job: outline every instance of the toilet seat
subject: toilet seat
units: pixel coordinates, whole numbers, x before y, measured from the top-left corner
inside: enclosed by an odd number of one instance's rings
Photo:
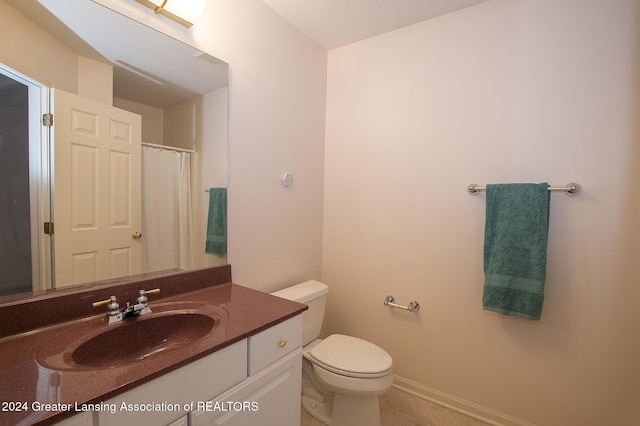
[[[323,340],[308,351],[309,359],[318,366],[334,373],[350,377],[361,378],[373,378],[382,377],[390,373],[392,365],[392,359],[389,354],[371,342],[350,336],[335,334]]]

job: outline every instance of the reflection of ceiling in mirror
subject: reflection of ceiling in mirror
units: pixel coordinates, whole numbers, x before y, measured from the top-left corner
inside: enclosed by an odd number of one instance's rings
[[[114,67],[114,96],[162,108],[204,93],[209,92],[228,85],[227,64],[186,44],[119,14],[101,5],[88,0],[6,0],[9,4],[80,55],[111,63]]]

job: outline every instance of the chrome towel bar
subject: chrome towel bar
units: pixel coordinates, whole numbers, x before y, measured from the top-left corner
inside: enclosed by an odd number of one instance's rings
[[[548,190],[551,191],[563,191],[567,195],[573,196],[578,195],[581,191],[581,186],[576,183],[569,183],[564,187],[549,187]],[[486,187],[481,187],[475,183],[471,183],[467,188],[467,192],[472,195],[476,195],[480,192],[486,191]]]
[[[400,305],[395,303],[395,299],[393,296],[389,295],[385,298],[384,303],[384,305],[390,306],[414,312],[419,310],[420,309],[420,305],[419,304],[416,300],[412,300],[410,301],[408,306],[406,306]]]

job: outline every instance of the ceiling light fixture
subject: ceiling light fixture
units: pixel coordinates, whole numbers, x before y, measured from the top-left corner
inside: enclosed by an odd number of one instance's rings
[[[186,27],[191,27],[195,21],[203,12],[206,4],[206,0],[135,0],[138,2],[154,10],[154,12],[164,15]]]

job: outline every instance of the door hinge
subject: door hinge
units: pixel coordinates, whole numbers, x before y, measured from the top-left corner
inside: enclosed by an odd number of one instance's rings
[[[48,127],[52,127],[53,125],[53,114],[51,113],[44,113],[42,119],[43,126]]]
[[[44,222],[44,233],[48,235],[53,235],[54,233],[54,223],[52,222]]]

